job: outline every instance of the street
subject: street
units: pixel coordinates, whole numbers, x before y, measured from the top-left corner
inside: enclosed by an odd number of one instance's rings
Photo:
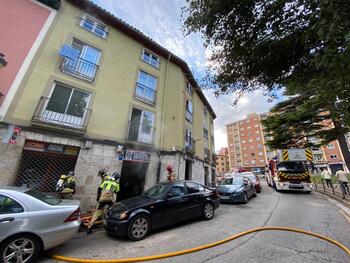
[[[137,242],[111,237],[104,232],[97,232],[89,236],[80,237],[66,243],[61,247],[54,249],[54,253],[72,257],[96,259],[108,259],[146,256],[190,248],[219,240],[248,229],[263,226],[287,226],[309,230],[332,238],[350,248],[350,222],[347,208],[338,206],[337,203],[317,193],[308,194],[290,193],[277,193],[263,182],[263,189],[262,193],[245,205],[222,204],[211,221],[197,221],[155,232],[144,240]],[[225,244],[217,247],[194,253],[156,261],[159,262],[275,262],[302,262],[306,263],[317,262],[350,262],[349,257],[337,247],[325,241],[296,233],[272,231],[256,233]],[[50,259],[41,258],[39,262],[54,262]]]

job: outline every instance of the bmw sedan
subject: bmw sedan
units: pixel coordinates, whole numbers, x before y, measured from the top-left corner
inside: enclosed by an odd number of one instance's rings
[[[192,219],[201,217],[206,220],[212,219],[214,215],[214,210],[218,208],[220,204],[218,195],[216,189],[209,188],[192,181],[177,181],[173,182],[162,182],[152,187],[140,196],[134,197],[117,203],[108,210],[104,219],[104,226],[107,232],[119,236],[126,236],[130,239],[136,241],[145,238],[150,231]]]
[[[256,197],[256,192],[253,184],[248,178],[240,177],[228,177],[230,178],[226,178],[218,188],[218,192],[220,196],[220,201],[225,202],[239,202],[248,203],[249,199],[252,197]]]
[[[26,188],[12,187],[0,187],[0,262],[4,262],[8,263],[15,262],[22,262],[29,263],[34,261],[42,250],[46,250],[59,245],[74,237],[78,231],[80,226],[80,218],[79,201],[75,200],[61,200],[49,195],[44,194],[40,192]]]

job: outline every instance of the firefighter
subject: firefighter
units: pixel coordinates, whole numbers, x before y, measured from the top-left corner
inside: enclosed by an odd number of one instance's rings
[[[107,208],[111,206],[113,203],[113,194],[116,194],[119,190],[119,183],[117,183],[113,177],[109,175],[109,173],[104,169],[99,172],[98,176],[100,176],[102,180],[97,192],[97,197],[96,202],[97,200],[98,204],[90,222],[88,226],[87,233],[87,234],[91,234],[92,233],[92,229],[96,221],[103,213],[104,208],[107,206]]]
[[[75,194],[75,183],[74,172],[72,171],[70,171],[66,174],[68,175],[61,175],[56,185],[56,192],[58,192],[58,195],[60,199],[73,199],[73,194]]]
[[[175,181],[176,179],[175,172],[172,166],[173,165],[167,165],[166,169],[168,173],[167,178],[168,181]]]

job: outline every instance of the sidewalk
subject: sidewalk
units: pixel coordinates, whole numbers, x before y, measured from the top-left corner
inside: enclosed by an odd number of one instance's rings
[[[334,199],[340,202],[349,208],[350,208],[350,195],[345,195],[345,199],[343,199],[343,194],[339,191],[336,190],[338,189],[334,189],[334,195],[331,188],[330,188],[325,187],[324,189],[322,185],[317,185],[317,189],[315,184],[315,191],[322,194],[329,196],[329,197]]]

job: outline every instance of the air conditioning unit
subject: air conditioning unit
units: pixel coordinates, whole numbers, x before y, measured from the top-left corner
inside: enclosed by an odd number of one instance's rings
[[[174,145],[171,149],[171,151],[175,152],[176,151],[176,147]]]
[[[85,140],[84,149],[91,149],[92,147],[92,141],[88,140],[86,142]]]

